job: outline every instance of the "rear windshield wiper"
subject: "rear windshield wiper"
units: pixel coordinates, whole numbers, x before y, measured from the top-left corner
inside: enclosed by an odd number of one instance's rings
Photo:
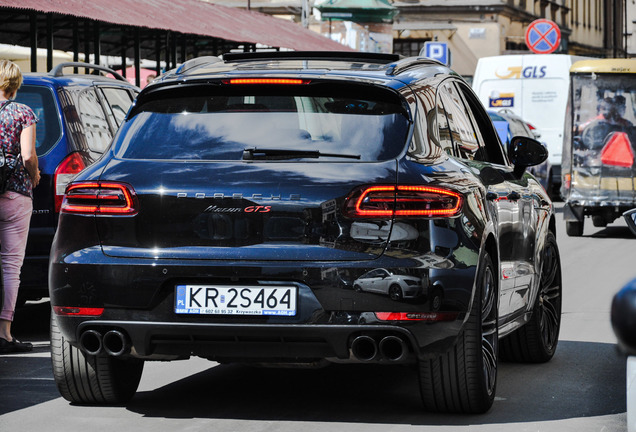
[[[243,160],[287,160],[299,158],[309,158],[332,157],[339,158],[360,159],[360,155],[326,153],[315,150],[300,150],[278,149],[265,149],[249,148],[243,150]]]

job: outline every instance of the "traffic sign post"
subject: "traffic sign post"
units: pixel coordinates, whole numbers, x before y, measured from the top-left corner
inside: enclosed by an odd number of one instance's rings
[[[535,53],[542,54],[548,54],[553,52],[559,48],[561,40],[561,33],[557,24],[552,21],[545,19],[539,19],[532,22],[527,28],[525,36],[525,42],[529,49]]]
[[[420,55],[429,58],[436,60],[447,66],[450,66],[450,51],[447,43],[443,42],[432,42],[428,41],[430,42],[425,42],[423,52],[420,52]]]

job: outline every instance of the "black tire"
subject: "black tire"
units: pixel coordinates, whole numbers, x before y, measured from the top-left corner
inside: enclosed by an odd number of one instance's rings
[[[488,411],[492,405],[495,398],[498,362],[498,293],[495,268],[487,252],[482,258],[477,275],[476,292],[468,320],[453,348],[446,353],[430,360],[419,360],[420,389],[424,408],[428,411],[450,413],[476,414]]]
[[[566,221],[566,232],[568,236],[573,237],[579,237],[583,235],[584,229],[584,221]]]
[[[93,356],[87,355],[66,341],[58,327],[54,313],[51,313],[51,355],[54,379],[61,395],[68,401],[78,404],[104,404],[121,405],[129,401],[134,395],[138,387],[142,374],[144,361],[136,359],[119,359],[102,355]]]
[[[401,300],[403,297],[403,293],[401,287],[395,284],[390,286],[389,291],[389,295],[392,300],[397,301]]]
[[[361,287],[357,284],[356,284],[353,286],[354,290],[354,291],[359,292],[363,291],[362,290]]]
[[[549,231],[544,249],[539,291],[536,298],[532,315],[528,323],[500,341],[500,355],[502,360],[531,363],[541,363],[549,361],[553,356],[557,347],[560,328],[562,303],[561,270],[560,258],[555,236]]]

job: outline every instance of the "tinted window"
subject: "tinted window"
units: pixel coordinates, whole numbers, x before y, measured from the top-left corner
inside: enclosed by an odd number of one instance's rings
[[[443,102],[441,91],[438,91],[437,95],[435,111],[436,115],[435,116],[438,134],[438,142],[441,148],[449,155],[457,155],[453,148],[453,144],[450,127],[448,120],[448,114],[446,110],[446,106]]]
[[[36,147],[37,155],[40,156],[49,151],[60,139],[62,131],[57,108],[53,93],[48,87],[29,85],[23,85],[18,92],[15,100],[28,106],[33,110],[38,119],[36,127]]]
[[[440,87],[439,95],[446,110],[448,123],[455,153],[458,157],[471,160],[475,159],[482,160],[482,157],[478,153],[481,149],[471,122],[469,113],[458,91],[452,83],[448,82]]]
[[[209,86],[183,91],[163,92],[165,96],[139,102],[131,114],[132,118],[123,125],[117,141],[116,153],[119,157],[130,158],[197,160],[241,160],[245,149],[317,150],[322,153],[358,155],[362,161],[386,160],[397,157],[404,149],[409,126],[406,109],[398,95],[388,91],[369,88],[358,89],[354,86],[291,86]]]
[[[81,92],[79,95],[78,111],[81,123],[84,129],[88,147],[91,152],[101,156],[112,140],[112,134],[100,102],[97,95],[93,89],[88,89]]]
[[[130,92],[124,89],[116,88],[101,88],[102,93],[107,103],[107,113],[114,127],[117,128],[121,125],[132,103],[132,100]]]
[[[436,97],[435,87],[429,84],[421,83],[411,85],[414,96],[413,100],[417,107],[417,114],[415,118],[415,127],[412,141],[409,147],[409,155],[417,160],[428,161],[434,160],[440,157],[443,153],[438,141],[437,127]]]

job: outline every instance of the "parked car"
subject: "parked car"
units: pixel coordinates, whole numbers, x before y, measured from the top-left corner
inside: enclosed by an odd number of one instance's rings
[[[636,389],[634,384],[636,381],[636,279],[632,279],[614,295],[611,305],[611,322],[612,328],[617,338],[617,352],[626,357],[626,382],[627,430],[633,430],[636,425]]]
[[[494,402],[499,357],[525,362],[548,362],[557,347],[561,306],[561,279],[553,206],[546,192],[526,168],[543,162],[548,154],[538,141],[524,136],[512,138],[506,158],[488,115],[471,88],[453,71],[432,60],[371,53],[270,52],[230,54],[190,60],[142,90],[106,154],[72,180],[66,190],[50,260],[51,336],[54,378],[63,397],[77,404],[124,403],[135,394],[145,361],[168,361],[197,356],[216,361],[306,365],[355,362],[416,365],[424,407],[431,411],[485,413]],[[350,289],[363,274],[378,268],[419,277],[435,294],[414,302]]]
[[[74,176],[101,156],[107,148],[139,90],[117,74],[118,79],[89,74],[73,74],[71,68],[81,66],[78,72],[88,70],[115,74],[109,68],[81,63],[62,63],[48,73],[24,73],[23,83],[16,96],[16,101],[31,106],[38,119],[36,130],[36,147],[41,173],[41,182],[34,190],[33,213],[31,220],[25,258],[21,273],[21,286],[19,292],[19,302],[48,296],[48,262],[50,250],[57,224],[59,210],[66,185]]]
[[[488,114],[493,122],[498,133],[505,150],[514,136],[525,136],[537,139],[540,139],[541,135],[535,127],[518,116],[508,109],[503,109],[496,111],[489,110]],[[528,168],[529,172],[534,175],[539,182],[550,195],[553,198],[558,197],[558,191],[555,187],[550,176],[551,170],[549,159],[540,164]]]
[[[385,269],[379,268],[366,273],[354,281],[353,289],[357,291],[373,292],[383,294],[388,296],[394,300],[400,300],[406,298],[415,298],[423,294],[423,289],[421,285],[421,278],[389,271]]]

